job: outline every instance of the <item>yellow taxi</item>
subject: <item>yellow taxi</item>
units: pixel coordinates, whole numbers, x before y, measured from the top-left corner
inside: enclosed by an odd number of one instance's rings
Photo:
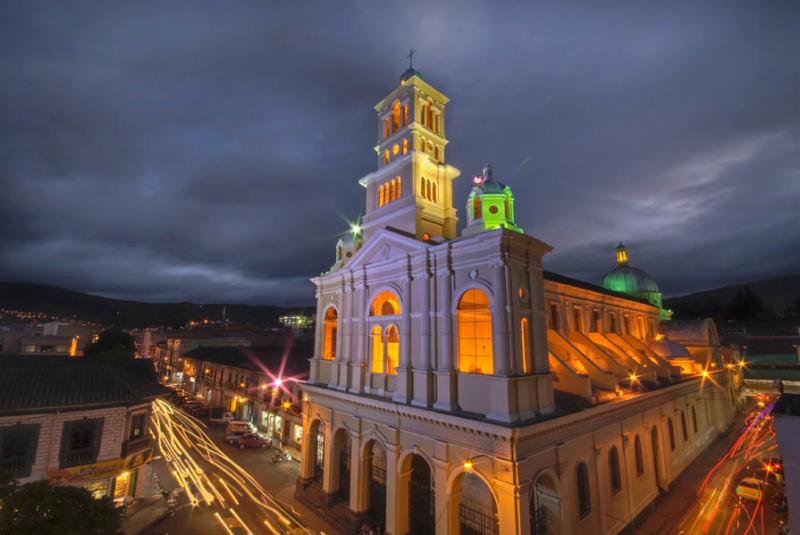
[[[756,501],[762,499],[764,488],[764,484],[762,481],[752,477],[744,477],[736,487],[736,493],[739,498]]]

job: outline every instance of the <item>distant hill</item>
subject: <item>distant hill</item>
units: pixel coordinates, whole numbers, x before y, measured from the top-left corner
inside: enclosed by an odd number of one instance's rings
[[[674,311],[676,319],[683,318],[710,317],[725,321],[771,321],[792,320],[800,318],[800,275],[792,275],[727,286],[677,297],[668,298],[664,300],[666,306]]]
[[[0,308],[32,312],[39,312],[63,318],[76,318],[102,324],[130,328],[149,326],[180,326],[191,320],[221,320],[224,305],[227,319],[232,322],[268,326],[277,326],[279,316],[288,312],[302,312],[313,315],[313,309],[307,307],[288,308],[272,306],[229,304],[198,304],[186,302],[176,303],[150,303],[112,299],[47,285],[0,282]]]

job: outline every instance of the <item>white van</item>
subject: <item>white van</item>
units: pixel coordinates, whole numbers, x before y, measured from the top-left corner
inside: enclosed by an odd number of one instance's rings
[[[246,434],[249,433],[256,433],[257,429],[255,425],[250,422],[246,421],[230,421],[227,426],[226,432],[227,434],[240,433]]]

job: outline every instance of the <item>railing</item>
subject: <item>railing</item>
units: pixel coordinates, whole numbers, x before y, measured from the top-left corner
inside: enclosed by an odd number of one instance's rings
[[[547,535],[547,509],[544,507],[539,507],[532,513],[531,518],[531,531],[532,535]]]
[[[86,464],[91,464],[95,462],[98,454],[97,450],[82,450],[84,451],[69,452],[60,457],[60,467],[64,468]]]
[[[30,472],[30,467],[29,459],[24,456],[22,457],[14,457],[0,460],[0,473],[8,472],[14,475],[28,475]]]

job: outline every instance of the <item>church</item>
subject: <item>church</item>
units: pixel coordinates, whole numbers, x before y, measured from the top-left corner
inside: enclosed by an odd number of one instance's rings
[[[742,380],[735,356],[721,346],[712,321],[680,323],[663,308],[657,282],[631,264],[627,248],[621,244],[616,251],[617,265],[596,285],[544,270],[543,259],[553,248],[516,225],[517,198],[489,164],[472,181],[472,189],[463,203],[466,225],[459,235],[452,188],[461,171],[448,163],[445,115],[449,99],[410,67],[394,90],[377,104],[376,170],[360,179],[366,198],[364,220],[336,244],[335,264],[315,279],[317,307],[315,348],[304,399],[302,456],[296,498],[322,512],[346,534],[368,520],[393,535],[618,533],[632,522],[734,420]]]

